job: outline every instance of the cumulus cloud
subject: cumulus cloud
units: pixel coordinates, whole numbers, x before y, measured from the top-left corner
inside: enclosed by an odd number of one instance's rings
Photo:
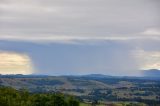
[[[32,65],[30,57],[25,54],[21,54],[8,52],[0,52],[0,60],[1,58],[0,65],[0,74],[31,74],[33,72]]]
[[[135,58],[135,59],[139,65],[139,66],[141,70],[154,69],[160,69],[160,51],[146,51],[139,49],[137,51],[136,49],[133,53],[133,54]]]

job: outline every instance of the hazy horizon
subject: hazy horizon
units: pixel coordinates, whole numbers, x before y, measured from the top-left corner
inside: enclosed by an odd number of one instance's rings
[[[141,76],[141,70],[160,69],[160,12],[159,14],[160,6],[160,0],[83,0],[79,1],[71,0],[66,1],[64,0],[1,0],[0,5],[0,74],[34,74],[61,75],[74,75],[97,74],[101,74],[117,76]]]

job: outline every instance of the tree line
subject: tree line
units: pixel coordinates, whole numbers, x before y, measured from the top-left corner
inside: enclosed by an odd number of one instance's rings
[[[30,93],[26,90],[25,89],[19,90],[13,89],[15,88],[5,87],[0,87],[0,106],[79,106],[79,101],[77,100],[73,97],[68,95],[64,95],[59,93],[60,94],[50,93]]]

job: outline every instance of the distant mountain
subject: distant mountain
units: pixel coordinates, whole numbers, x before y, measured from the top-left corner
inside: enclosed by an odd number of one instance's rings
[[[143,72],[143,75],[149,77],[160,77],[160,70],[156,69],[152,69],[148,70],[144,70]]]
[[[87,75],[83,75],[83,77],[98,78],[112,78],[113,76],[106,75],[100,74],[89,74]]]
[[[41,78],[50,77],[47,75],[36,75],[32,74],[28,75],[18,74],[8,74],[4,75],[0,74],[0,78]]]

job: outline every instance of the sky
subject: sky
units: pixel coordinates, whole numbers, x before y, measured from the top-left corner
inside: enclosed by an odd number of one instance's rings
[[[66,0],[0,0],[0,56],[1,60],[0,65],[0,74],[36,74],[59,75],[71,75],[94,74],[99,74],[129,76],[136,76],[141,75],[141,70],[156,69],[160,69],[160,12],[159,14],[160,6],[160,0]]]

